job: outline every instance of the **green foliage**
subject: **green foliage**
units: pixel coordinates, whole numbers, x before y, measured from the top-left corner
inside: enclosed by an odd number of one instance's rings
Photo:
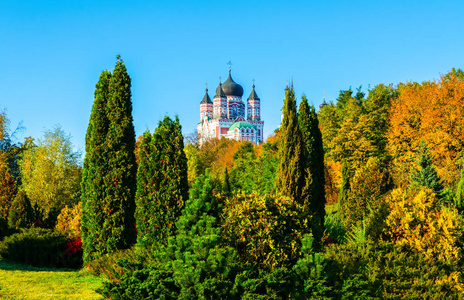
[[[34,213],[29,199],[25,191],[19,191],[12,203],[9,214],[8,219],[8,223],[9,227],[16,229],[23,228],[27,228],[31,226],[34,221]]]
[[[160,122],[152,137],[148,131],[143,135],[139,149],[139,164],[137,178],[136,207],[136,220],[138,233],[137,242],[141,245],[152,245],[155,241],[164,239],[174,234],[175,228],[175,223],[179,216],[185,202],[188,198],[187,161],[184,151],[183,139],[178,118],[174,121],[167,116]]]
[[[232,289],[237,268],[235,251],[231,247],[223,246],[218,221],[216,217],[221,211],[221,205],[219,199],[213,195],[213,188],[210,176],[204,175],[199,177],[191,192],[181,216],[176,224],[177,228],[177,236],[170,237],[165,244],[153,245],[151,254],[145,253],[135,260],[119,260],[118,265],[124,273],[106,284],[101,293],[105,296],[114,299],[143,299],[147,298],[180,299],[224,299],[233,297],[234,293]]]
[[[223,192],[225,196],[229,196],[231,194],[231,190],[229,176],[228,170],[226,167],[224,170],[223,180],[222,191]]]
[[[460,211],[463,211],[464,209],[464,168],[462,168],[461,172],[461,176],[459,181],[458,184],[454,199],[454,203],[456,208]]]
[[[340,208],[339,204],[334,204],[331,206],[336,208],[336,210],[332,210],[331,212],[326,214],[325,221],[324,225],[326,230],[325,233],[328,242],[344,243],[346,239],[347,235],[347,229],[342,216],[343,216],[340,212],[341,208]]]
[[[0,245],[0,256],[4,259],[14,262],[35,266],[44,267],[75,267],[74,261],[70,260],[65,250],[65,246],[69,240],[67,239],[65,235],[48,229],[36,228],[31,228],[29,229],[24,229],[19,233],[6,237]]]
[[[66,205],[74,205],[79,201],[80,193],[79,185],[81,178],[80,157],[80,153],[73,151],[70,135],[66,135],[60,126],[50,130],[46,131],[43,139],[38,141],[38,145],[30,148],[24,152],[22,158],[19,163],[21,171],[22,186],[33,204],[37,203],[43,211],[45,217],[48,217],[49,213],[53,211],[59,211]]]
[[[285,95],[283,111],[283,118],[281,128],[281,135],[279,153],[279,166],[276,181],[277,190],[283,195],[288,197],[298,203],[302,203],[302,194],[305,183],[305,174],[303,158],[304,152],[304,147],[298,123],[296,104],[293,87],[285,89]]]
[[[304,95],[299,107],[298,116],[298,122],[305,148],[304,149],[303,163],[305,171],[306,183],[303,192],[303,198],[304,208],[308,210],[312,216],[311,229],[316,242],[321,240],[324,230],[325,204],[326,204],[325,191],[324,153],[321,133],[319,127],[319,122],[314,107],[309,105]]]
[[[106,196],[103,201],[103,209],[104,219],[100,234],[105,237],[106,245],[106,252],[110,252],[128,247],[136,241],[135,221],[134,215],[135,211],[136,174],[137,170],[135,155],[135,134],[132,116],[131,87],[131,81],[123,62],[118,55],[118,60],[114,69],[108,88],[109,98],[107,104],[107,112],[109,121],[108,132],[106,139],[106,145],[108,149],[106,157],[108,168],[104,178]]]
[[[430,153],[429,148],[423,140],[419,146],[418,153],[418,157],[416,160],[416,164],[418,168],[414,168],[411,175],[411,179],[414,185],[422,186],[427,187],[432,189],[436,195],[440,198],[442,197],[443,185],[441,184],[441,180],[436,171],[433,165],[433,155]]]
[[[325,255],[330,264],[328,275],[332,286],[337,292],[336,299],[351,299],[355,298],[372,299],[401,298],[410,299],[448,299],[457,297],[462,289],[462,284],[459,278],[458,266],[427,258],[420,253],[412,253],[405,248],[388,243],[375,243],[366,242],[362,243],[352,243],[344,245],[333,245],[328,248]]]
[[[345,220],[348,228],[358,225],[365,219],[370,212],[376,210],[381,206],[382,200],[382,196],[387,192],[389,185],[389,179],[385,171],[382,170],[379,159],[375,158],[370,158],[365,165],[356,170],[350,185],[350,189],[347,197],[343,203],[343,208]]]
[[[282,197],[260,196],[256,194],[237,194],[232,198],[226,200],[223,215],[222,214],[223,222],[224,236],[227,243],[236,249],[241,260],[245,263],[260,269],[264,268],[273,269],[280,267],[288,267],[298,259],[300,245],[299,244],[302,235],[308,232],[307,226],[309,225],[307,213],[303,210],[301,206],[290,200]]]
[[[106,154],[108,150],[106,146],[106,140],[109,124],[107,113],[107,104],[109,96],[108,89],[111,73],[107,71],[103,71],[96,85],[95,94],[95,98],[86,135],[86,153],[84,161],[81,189],[82,193],[81,197],[82,201],[81,229],[84,254],[84,261],[88,262],[93,258],[97,257],[99,253],[104,253],[106,250],[106,237],[99,232],[103,225],[104,220],[103,211],[103,200],[106,196],[106,189],[104,179],[108,166],[106,159]]]
[[[99,255],[128,247],[135,242],[136,237],[134,211],[135,213],[136,170],[135,150],[135,135],[132,118],[131,87],[131,81],[123,61],[119,57],[112,75],[106,71],[102,72],[100,79],[96,86],[95,97],[86,137],[86,156],[84,162],[83,178],[81,182],[83,203],[82,222],[82,230],[84,253],[84,258],[86,262]]]

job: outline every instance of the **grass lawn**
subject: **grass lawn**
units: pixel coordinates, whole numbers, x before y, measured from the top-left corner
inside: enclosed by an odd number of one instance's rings
[[[101,286],[103,279],[91,276],[86,274],[82,271],[78,271],[58,269],[39,268],[16,264],[0,260],[0,299],[103,299],[103,297],[94,291]]]

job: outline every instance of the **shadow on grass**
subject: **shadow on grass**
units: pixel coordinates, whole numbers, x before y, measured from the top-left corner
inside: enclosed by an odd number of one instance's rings
[[[38,267],[27,265],[12,262],[2,259],[0,259],[0,270],[22,271],[41,272],[45,271],[48,272],[76,272],[80,270],[72,269],[49,268],[43,267]]]

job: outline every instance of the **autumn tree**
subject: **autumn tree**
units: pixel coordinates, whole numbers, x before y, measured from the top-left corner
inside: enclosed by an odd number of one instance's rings
[[[58,212],[66,205],[73,205],[79,201],[80,191],[79,185],[81,179],[80,152],[73,150],[70,135],[66,135],[59,125],[52,130],[46,130],[43,139],[38,140],[37,147],[32,147],[25,151],[19,164],[21,172],[22,186],[31,201],[31,205],[37,204],[43,211],[45,218],[48,218],[49,212],[54,211]]]
[[[150,245],[159,240],[163,240],[175,232],[175,224],[188,197],[187,160],[184,150],[183,138],[179,121],[177,117],[175,121],[166,116],[159,124],[153,135],[146,131],[142,138],[139,150],[140,163],[138,168],[137,179],[136,205],[137,241],[139,245]]]
[[[414,82],[398,85],[398,96],[392,103],[389,115],[389,130],[387,134],[388,141],[387,148],[389,154],[393,159],[393,177],[396,184],[404,187],[408,185],[412,168],[415,164],[416,152],[421,141],[425,141],[434,157],[434,162],[437,173],[442,179],[445,186],[455,189],[460,176],[459,159],[459,153],[464,150],[464,125],[461,121],[464,117],[464,80],[462,76],[462,70],[453,70],[442,76],[438,80],[419,83]]]

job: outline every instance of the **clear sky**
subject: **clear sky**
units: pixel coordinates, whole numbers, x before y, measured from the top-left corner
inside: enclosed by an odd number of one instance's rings
[[[95,85],[102,70],[113,70],[118,53],[122,56],[132,80],[133,117],[137,136],[147,129],[153,131],[164,114],[179,116],[185,134],[193,132],[199,120],[199,105],[208,82],[212,99],[220,78],[227,79],[228,60],[232,61],[232,77],[244,87],[244,101],[249,96],[253,78],[261,101],[265,137],[278,127],[286,80],[292,80],[298,97],[304,93],[316,107],[321,103],[325,91],[327,100],[335,100],[340,90],[362,86],[365,92],[370,86],[410,81],[432,80],[454,68],[463,68],[464,48],[464,1],[267,1],[36,1],[0,0],[0,110],[5,108],[13,129],[22,120],[26,131],[18,137],[30,136],[41,139],[44,131],[60,124],[65,132],[71,134],[76,149],[84,150],[84,139],[92,105]]]

